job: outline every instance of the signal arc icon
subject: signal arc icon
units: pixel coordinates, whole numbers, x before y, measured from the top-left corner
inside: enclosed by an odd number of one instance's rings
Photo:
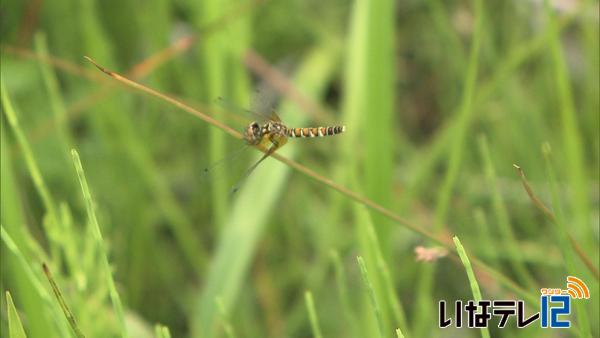
[[[576,277],[572,276],[568,276],[567,279],[567,293],[574,299],[590,299],[590,294],[589,289],[585,283],[580,279]]]

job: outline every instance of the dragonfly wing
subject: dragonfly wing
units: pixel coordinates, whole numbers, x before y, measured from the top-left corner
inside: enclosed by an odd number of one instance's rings
[[[245,171],[243,175],[239,180],[237,184],[233,187],[232,186],[231,194],[236,193],[239,189],[241,185],[250,174],[257,168],[259,164],[276,151],[279,146],[272,144],[270,148],[265,152],[261,158]]]
[[[254,119],[260,123],[262,123],[268,120],[268,117],[253,110],[249,109],[242,108],[222,97],[218,97],[215,101],[221,108],[230,113],[234,113],[240,117],[246,119],[250,118]]]
[[[269,118],[273,121],[278,122],[282,122],[279,116],[278,116],[273,110],[269,116]]]
[[[244,151],[250,147],[250,145],[245,144],[240,148],[228,154],[224,157],[211,164],[203,169],[203,173],[208,173],[212,171],[216,168],[240,158]]]

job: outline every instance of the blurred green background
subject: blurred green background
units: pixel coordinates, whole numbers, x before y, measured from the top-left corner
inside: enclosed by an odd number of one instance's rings
[[[15,304],[2,297],[2,336],[20,337],[18,317],[28,337],[77,336],[63,313],[40,264],[47,263],[82,334],[95,337],[213,337],[551,337],[598,337],[599,191],[599,18],[597,1],[454,1],[174,0],[52,0],[3,0],[0,7],[2,99],[1,154],[1,283]],[[346,125],[347,133],[329,138],[292,140],[279,152],[350,191],[337,192],[330,181],[312,178],[275,159],[266,159],[234,195],[229,191],[260,153],[252,149],[236,160],[220,162],[244,143],[173,105],[118,84],[83,59],[86,54],[104,66],[172,96],[241,131],[254,116],[235,112],[231,107],[266,109],[272,105],[288,126]],[[539,288],[564,288],[567,274],[578,276],[591,288],[591,300],[574,300],[571,330],[540,329],[539,322],[518,330],[513,317],[503,330],[492,319],[489,331],[438,327],[438,300],[525,299],[527,315],[539,311]],[[455,254],[452,236],[458,236],[471,261],[482,296],[471,290],[468,271]],[[513,164],[522,167],[535,194],[553,215],[548,217],[529,197]],[[417,259],[415,252],[426,248],[450,253],[430,263]],[[214,102],[220,96],[232,103],[226,108]]]

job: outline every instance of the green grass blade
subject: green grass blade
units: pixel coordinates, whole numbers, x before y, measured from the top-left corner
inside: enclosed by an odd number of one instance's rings
[[[545,1],[547,15],[549,20],[550,30],[552,35],[549,44],[553,65],[557,95],[561,119],[563,144],[565,151],[566,160],[565,161],[567,177],[573,191],[572,204],[572,208],[577,222],[583,225],[588,225],[590,222],[590,209],[588,195],[588,185],[586,173],[584,169],[583,150],[583,146],[580,129],[578,125],[577,118],[578,113],[575,107],[566,61],[560,39],[558,21],[555,14],[548,1]],[[577,236],[589,244],[588,239],[594,238],[594,234],[591,231],[591,227],[587,226],[577,227],[582,230]],[[590,229],[585,232],[584,229]]]
[[[393,17],[395,2],[390,0],[380,1],[354,1],[350,26],[348,60],[346,72],[347,92],[345,99],[347,121],[355,130],[351,132],[356,136],[360,135],[361,143],[365,144],[364,158],[359,162],[365,174],[364,186],[366,195],[384,206],[389,204],[391,196],[393,158],[396,146],[404,142],[391,142],[403,137],[394,126],[394,74],[395,62],[393,58],[394,42],[394,22]],[[379,214],[373,214],[373,221],[379,225],[377,231],[387,242],[389,230],[389,221]],[[383,248],[386,253],[387,244],[383,243]]]
[[[207,102],[214,100],[225,93],[225,63],[226,57],[225,46],[234,41],[225,41],[225,36],[223,32],[217,32],[203,37],[203,43],[196,46],[200,67],[204,70],[201,75],[204,86],[202,94]],[[211,181],[211,206],[213,213],[214,222],[213,226],[220,227],[224,224],[227,209],[230,188],[226,179],[228,170],[225,168],[213,173],[214,177]],[[222,14],[223,5],[221,0],[207,0],[203,1],[191,1],[190,5],[195,23],[197,27],[203,27],[218,19]],[[209,144],[209,163],[215,163],[226,156],[226,135],[216,128],[210,128],[208,140]],[[215,109],[214,117],[222,121],[224,115],[220,109]]]
[[[10,251],[14,254],[22,265],[30,281],[33,285],[35,290],[41,297],[48,301],[51,299],[45,289],[42,285],[40,281],[33,271],[30,264],[7,231],[5,230],[4,226],[0,226],[1,236],[2,240]]]
[[[55,257],[57,257],[60,249],[60,223],[58,220],[56,209],[53,199],[47,186],[43,179],[41,172],[37,163],[31,147],[26,137],[19,124],[19,120],[10,100],[5,86],[3,78],[0,78],[0,86],[4,89],[0,92],[5,114],[10,125],[16,137],[24,157],[31,177],[38,193],[48,214],[51,224],[43,222],[44,225],[48,225],[45,230],[49,237],[51,253]]]
[[[12,234],[12,247],[8,249],[12,251],[18,247],[26,248],[28,243],[32,240],[28,227],[24,226],[25,210],[24,200],[21,194],[20,185],[15,172],[15,164],[11,155],[10,146],[7,141],[7,134],[4,120],[2,118],[0,134],[1,143],[0,158],[0,183],[0,190],[1,222],[7,229],[2,228],[2,242],[5,243],[4,233]],[[22,263],[27,259],[21,259],[14,255],[6,255],[3,250],[2,261],[2,268],[8,275],[2,281],[8,285],[12,285],[13,296],[19,299],[23,312],[27,315],[28,321],[27,325],[30,335],[36,337],[44,334],[49,335],[53,332],[50,324],[46,317],[44,302],[39,293],[30,291],[35,287],[26,270],[28,268]]]
[[[380,315],[381,322],[381,332],[387,332],[391,329],[392,325],[390,324],[392,315],[388,299],[387,289],[384,270],[380,264],[382,259],[382,250],[373,227],[373,222],[368,211],[364,206],[358,205],[353,205],[356,228],[356,236],[360,250],[362,259],[371,267],[378,267],[378,269],[372,270],[370,276],[370,282],[379,307]],[[365,330],[370,333],[374,330],[373,323],[369,321],[365,321],[362,323]],[[368,308],[365,304],[363,307],[363,315]]]
[[[87,216],[95,239],[95,243],[99,249],[102,268],[105,275],[106,281],[109,288],[109,292],[113,307],[118,320],[122,337],[128,337],[122,304],[119,295],[117,291],[108,259],[108,255],[102,236],[99,224],[94,209],[94,204],[81,163],[79,155],[74,148],[71,152],[75,168],[82,191],[84,200],[86,207]]]
[[[375,294],[382,293],[379,299],[379,303],[389,309],[384,310],[384,318],[387,316],[393,317],[394,325],[403,328],[404,332],[408,334],[408,324],[404,310],[396,294],[393,278],[387,263],[383,255],[383,251],[372,221],[365,209],[361,206],[356,206],[364,211],[357,211],[364,216],[357,217],[359,223],[366,228],[366,236],[369,242],[367,246],[371,252],[368,254],[373,256],[372,264],[377,267],[376,272],[371,274],[371,279],[374,285],[379,285],[382,291]],[[366,261],[371,263],[371,260]]]
[[[335,273],[336,285],[337,292],[339,297],[345,318],[345,326],[349,328],[346,334],[351,334],[356,337],[358,337],[358,327],[356,319],[356,313],[352,310],[347,284],[346,275],[339,253],[336,251],[331,251],[331,257]]]
[[[23,211],[23,205],[18,194],[18,182],[15,175],[13,159],[10,155],[10,146],[7,142],[5,124],[3,119],[0,128],[0,165],[1,167],[0,172],[2,184],[0,186],[2,199],[0,199],[0,204],[1,210],[0,214],[2,224],[5,224],[14,235],[16,242],[20,244],[24,242],[25,231],[22,226],[24,218]]]
[[[548,181],[550,186],[552,202],[552,209],[555,215],[556,225],[554,234],[558,243],[563,256],[566,271],[569,275],[576,276],[580,275],[584,269],[579,268],[572,249],[569,243],[568,236],[568,232],[560,198],[556,176],[551,159],[551,150],[549,144],[544,144],[543,148],[543,152],[545,156]],[[592,337],[587,309],[581,302],[575,300],[574,305],[579,323],[580,330],[580,337]]]
[[[498,248],[494,244],[494,238],[491,232],[490,225],[487,220],[486,214],[481,208],[477,208],[474,212],[474,219],[477,226],[477,235],[480,239],[482,258],[491,263],[490,265],[496,268],[499,266],[498,259]]]
[[[471,264],[463,246],[456,235],[453,239],[459,256],[465,268],[469,282],[470,287],[475,301],[479,303],[482,299],[481,292]],[[487,327],[481,329],[481,336],[484,338],[489,338],[490,336],[489,332]]]
[[[490,188],[494,211],[500,232],[503,238],[503,249],[511,258],[510,263],[521,282],[528,288],[534,288],[535,284],[531,275],[519,257],[523,253],[519,247],[509,220],[509,215],[504,201],[500,193],[495,170],[492,160],[486,136],[480,135],[479,140],[480,153],[483,160],[485,174],[488,185]]]
[[[68,151],[71,147],[72,143],[71,138],[66,124],[68,121],[64,100],[62,96],[61,89],[55,72],[48,63],[40,63],[41,73],[47,90],[56,130],[59,139],[61,143],[61,147],[64,152],[64,159],[68,160]],[[39,33],[35,37],[35,44],[36,50],[40,55],[42,57],[47,58],[49,53],[45,34]]]
[[[42,265],[45,274],[49,282],[57,300],[62,310],[64,315],[73,331],[78,338],[83,338],[84,336],[78,326],[74,316],[63,297],[61,292],[48,267],[44,262]]]
[[[442,225],[445,223],[450,204],[450,199],[458,177],[463,155],[465,140],[473,119],[473,109],[472,105],[474,96],[479,64],[479,56],[482,37],[483,4],[481,0],[475,0],[475,24],[468,66],[466,72],[463,93],[457,118],[459,124],[453,132],[453,137],[447,165],[447,171],[439,193],[436,207],[435,222],[434,226],[437,231],[441,230]]]
[[[369,274],[365,265],[364,259],[358,255],[357,260],[360,270],[362,279],[368,294],[371,303],[371,307],[378,324],[379,334],[380,337],[385,337],[384,330],[384,323],[379,304],[378,304],[374,289],[369,277]]]
[[[215,301],[218,308],[220,319],[222,322],[223,329],[227,338],[236,338],[235,330],[234,330],[233,326],[230,321],[229,316],[222,299],[221,297],[218,297]]]
[[[305,291],[305,301],[309,318],[311,325],[313,336],[315,338],[323,338],[319,323],[318,318],[316,311],[312,294],[310,291]]]
[[[160,324],[156,324],[155,327],[155,337],[158,338],[171,338],[170,329],[169,331],[168,327]]]
[[[6,296],[8,317],[9,337],[12,338],[27,338],[19,316],[9,291],[6,291]]]
[[[0,236],[3,242],[11,253],[16,257],[16,261],[22,269],[25,276],[30,285],[32,285],[33,291],[43,303],[41,302],[38,303],[38,312],[34,314],[40,314],[40,318],[34,318],[36,319],[28,322],[32,325],[40,325],[36,322],[41,321],[47,324],[53,320],[58,323],[59,332],[55,333],[52,326],[47,325],[39,328],[44,328],[48,331],[42,333],[46,336],[55,336],[64,337],[69,335],[69,329],[64,325],[64,321],[59,317],[60,311],[53,311],[54,309],[58,310],[55,305],[50,295],[46,290],[34,269],[31,262],[23,253],[14,241],[10,234],[6,230],[3,225],[0,225]],[[27,291],[31,292],[31,289]]]
[[[481,23],[483,19],[483,5],[481,0],[475,0],[475,24],[468,66],[466,71],[463,94],[457,118],[459,122],[457,127],[453,132],[453,137],[447,165],[447,171],[439,193],[436,208],[435,227],[438,232],[446,220],[450,204],[450,200],[457,181],[462,160],[465,142],[466,137],[473,119],[473,101],[476,82],[478,72],[480,47],[482,38],[482,33]]]

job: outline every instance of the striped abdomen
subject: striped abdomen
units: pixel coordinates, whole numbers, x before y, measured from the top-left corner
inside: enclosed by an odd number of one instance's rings
[[[287,136],[293,138],[300,137],[304,138],[309,137],[318,137],[331,136],[343,133],[345,130],[345,126],[331,126],[327,127],[322,127],[300,128],[287,128]]]

